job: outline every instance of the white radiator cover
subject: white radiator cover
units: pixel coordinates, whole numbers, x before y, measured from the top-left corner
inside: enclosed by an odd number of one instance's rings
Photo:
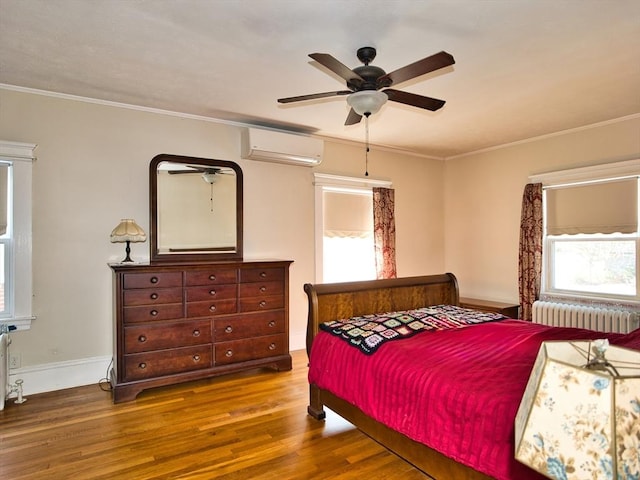
[[[533,322],[551,326],[584,328],[604,332],[629,333],[639,327],[639,317],[637,312],[615,307],[601,307],[546,301],[535,301],[532,309]]]

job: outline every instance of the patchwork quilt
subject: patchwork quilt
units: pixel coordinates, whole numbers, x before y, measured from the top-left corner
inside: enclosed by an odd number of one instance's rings
[[[410,337],[422,331],[428,331],[454,329],[487,322],[505,319],[504,315],[497,313],[482,312],[450,305],[437,305],[417,309],[379,314],[359,316],[343,320],[327,322],[320,325],[321,329],[343,339],[366,354],[374,354],[385,342]]]

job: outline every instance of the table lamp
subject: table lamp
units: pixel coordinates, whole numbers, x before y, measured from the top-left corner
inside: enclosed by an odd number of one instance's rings
[[[146,239],[146,234],[142,228],[132,219],[122,219],[118,225],[111,231],[110,240],[113,243],[126,243],[126,258],[121,262],[132,262],[130,255],[130,242],[144,242]]]

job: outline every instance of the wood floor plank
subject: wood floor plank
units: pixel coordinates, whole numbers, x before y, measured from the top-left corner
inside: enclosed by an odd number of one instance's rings
[[[326,421],[317,421],[305,414],[308,402],[307,359],[304,351],[293,352],[293,370],[286,372],[260,370],[143,391],[135,401],[114,405],[110,393],[94,385],[31,396],[25,404],[17,405],[9,399],[0,415],[0,478],[16,480],[188,480],[261,480],[382,479],[424,480],[428,477],[369,438],[329,410]]]

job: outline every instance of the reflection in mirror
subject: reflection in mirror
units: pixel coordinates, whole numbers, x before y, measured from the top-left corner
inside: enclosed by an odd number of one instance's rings
[[[242,236],[242,173],[239,166],[233,162],[166,155],[161,155],[152,160],[151,177],[151,201],[152,205],[151,252],[151,260],[164,260],[177,261],[199,259],[242,258],[241,242]]]
[[[194,165],[179,165],[169,162],[161,162],[158,167],[158,249],[160,253],[211,250],[225,252],[236,252],[235,191],[236,180],[234,170],[230,168],[204,168]]]

